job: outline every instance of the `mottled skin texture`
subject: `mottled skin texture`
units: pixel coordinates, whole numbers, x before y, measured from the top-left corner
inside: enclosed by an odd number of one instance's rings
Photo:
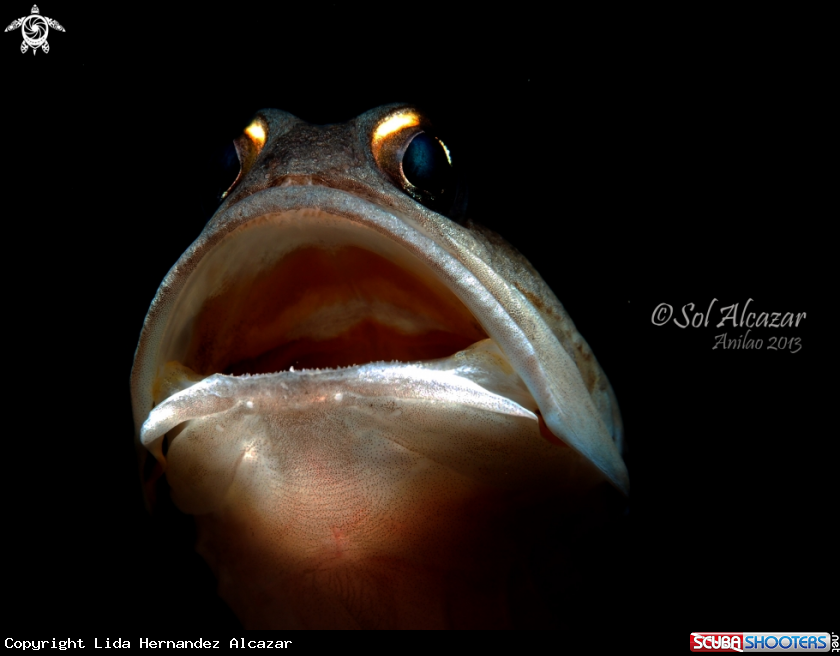
[[[429,122],[408,106],[392,105],[375,109],[343,125],[313,126],[279,110],[262,110],[254,120],[267,138],[242,137],[238,143],[243,174],[205,230],[166,276],[147,316],[132,372],[132,396],[141,462],[147,446],[164,466],[176,505],[197,517],[200,550],[218,576],[220,593],[249,627],[501,627],[547,623],[526,559],[543,536],[539,528],[564,513],[577,513],[604,480],[626,493],[629,481],[620,454],[623,427],[610,383],[560,303],[526,259],[500,237],[468,220],[462,225],[424,207],[400,189],[393,176],[394,163],[411,130],[429,129]],[[459,327],[488,335],[487,345],[421,370],[398,362],[322,372],[282,372],[252,379],[210,377],[205,386],[188,383],[217,372],[194,354],[211,352],[214,344],[195,341],[207,321],[208,297],[218,306],[233,282],[258,275],[231,273],[251,235],[261,235],[250,255],[270,269],[286,258],[271,243],[306,235],[309,223],[323,235],[340,234],[405,263],[449,291],[478,328]],[[164,381],[163,366],[170,361],[185,362],[200,373],[186,383]],[[382,140],[376,131],[390,116],[416,116],[415,124]],[[507,399],[515,397],[522,410],[510,410]]]

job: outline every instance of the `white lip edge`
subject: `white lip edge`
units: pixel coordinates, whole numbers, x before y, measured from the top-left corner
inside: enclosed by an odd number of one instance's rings
[[[629,495],[629,480],[623,460],[593,406],[590,415],[601,426],[598,445],[586,442],[564,421],[567,417],[529,339],[485,285],[480,282],[469,268],[422,229],[416,221],[349,192],[323,185],[272,187],[255,193],[217,212],[208,222],[204,229],[172,267],[161,283],[145,319],[131,374],[132,403],[137,441],[153,406],[151,387],[156,374],[158,350],[166,330],[170,311],[191,273],[203,257],[229,233],[266,214],[303,209],[313,209],[338,216],[372,229],[399,244],[421,260],[436,277],[461,300],[496,344],[533,396],[549,428],[563,435],[565,442],[592,462],[620,492]],[[532,376],[511,357],[510,348],[532,361],[541,376]],[[578,379],[581,374],[555,336],[556,348],[570,361]],[[508,300],[527,302],[518,290],[508,289]],[[472,255],[472,264],[487,268],[487,264],[472,254],[461,254],[468,259]],[[543,321],[544,333],[554,336]],[[491,321],[483,321],[478,317],[490,315]],[[420,212],[438,216],[424,208]],[[587,390],[584,399],[591,401]],[[475,310],[483,304],[485,311]]]
[[[371,398],[391,396],[394,385],[401,385],[407,382],[424,384],[419,388],[409,386],[410,393],[398,396],[403,400],[422,399],[424,395],[416,390],[426,390],[437,384],[435,398],[490,412],[538,421],[538,416],[514,400],[490,390],[466,376],[458,375],[456,369],[434,366],[435,361],[405,362],[380,361],[345,367],[300,370],[248,375],[212,374],[167,397],[153,408],[144,422],[140,434],[141,443],[158,458],[162,456],[160,442],[165,434],[184,421],[211,416],[238,407],[251,414],[272,410],[272,400],[277,394],[293,396],[295,405],[322,403],[339,395],[339,403],[347,395]],[[362,383],[365,394],[355,390],[348,392],[345,384]],[[317,394],[309,388],[313,385],[318,385]]]

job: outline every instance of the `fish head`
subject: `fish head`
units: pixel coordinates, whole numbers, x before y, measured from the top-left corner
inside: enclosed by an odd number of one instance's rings
[[[630,483],[621,454],[623,431],[616,399],[604,372],[553,292],[524,257],[500,237],[465,216],[465,196],[451,154],[427,117],[412,105],[396,104],[377,108],[341,125],[311,125],[281,110],[260,110],[235,143],[239,169],[217,212],[163,280],[145,319],[132,370],[131,387],[137,446],[148,500],[154,503],[156,486],[166,485],[177,508],[196,517],[199,550],[217,575],[220,593],[248,627],[467,626],[511,623],[510,579],[540,535],[532,528],[574,509],[605,484],[626,496]]]

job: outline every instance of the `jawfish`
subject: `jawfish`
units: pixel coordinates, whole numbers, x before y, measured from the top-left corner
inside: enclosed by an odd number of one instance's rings
[[[247,628],[517,627],[539,604],[539,586],[525,564],[542,535],[532,528],[574,512],[604,486],[628,495],[628,473],[622,457],[623,428],[616,398],[605,374],[558,299],[527,260],[499,236],[467,218],[464,192],[450,153],[427,117],[412,105],[394,104],[371,110],[344,124],[312,125],[278,109],[261,110],[234,144],[240,169],[215,215],[162,281],[145,319],[131,375],[131,393],[141,471],[150,504],[162,483],[179,510],[195,517],[199,550],[217,577],[220,594]]]

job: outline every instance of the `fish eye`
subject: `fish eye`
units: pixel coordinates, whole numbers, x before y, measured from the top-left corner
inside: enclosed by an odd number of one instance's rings
[[[417,113],[409,110],[390,116],[376,128],[373,138],[373,152],[378,164],[392,179],[403,192],[430,209],[457,221],[463,218],[466,206],[466,187],[453,166],[450,152],[443,140],[434,134],[428,121]]]
[[[218,201],[224,200],[251,168],[266,141],[266,129],[263,123],[259,118],[255,118],[245,129],[242,134],[230,143],[221,156],[218,168],[219,172]]]

